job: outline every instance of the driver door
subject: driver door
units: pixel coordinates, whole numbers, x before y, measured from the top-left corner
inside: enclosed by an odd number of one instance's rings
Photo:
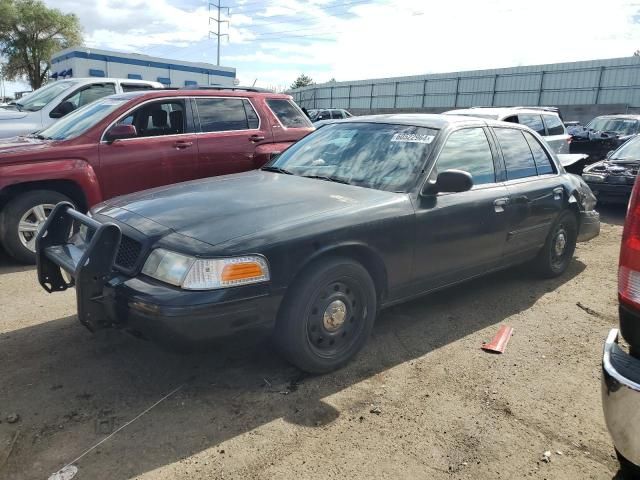
[[[502,170],[494,147],[489,141],[487,132],[481,127],[459,129],[451,133],[445,142],[436,160],[432,178],[440,171],[454,169],[466,171],[472,175],[474,185],[470,191],[455,193],[442,193],[418,197],[416,212],[415,278],[420,291],[426,291],[469,278],[497,267],[500,263],[507,237],[507,219],[504,207],[508,202],[508,191],[501,181]]]

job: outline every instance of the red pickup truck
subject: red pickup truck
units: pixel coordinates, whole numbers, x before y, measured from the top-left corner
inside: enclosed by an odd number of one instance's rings
[[[314,129],[310,121],[288,95],[268,93],[257,89],[208,89],[198,90],[166,90],[133,92],[109,96],[88,105],[70,114],[51,126],[33,135],[0,140],[0,241],[5,250],[18,261],[32,264],[35,260],[35,240],[37,232],[55,204],[63,200],[70,201],[79,209],[85,211],[94,204],[115,196],[150,188],[194,179],[240,172],[257,168]]]

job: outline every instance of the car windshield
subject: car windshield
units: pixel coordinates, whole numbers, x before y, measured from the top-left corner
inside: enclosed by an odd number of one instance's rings
[[[127,99],[118,99],[107,97],[89,104],[67,115],[57,122],[37,134],[38,138],[54,140],[67,140],[78,136],[103,119],[108,115],[128,101]]]
[[[631,161],[629,160],[640,161],[640,137],[635,137],[625,143],[619,148],[611,155],[610,160],[615,161]]]
[[[607,132],[614,132],[620,135],[629,135],[638,133],[638,127],[639,125],[637,120],[620,118],[596,118],[588,124],[586,128],[596,131]]]
[[[39,111],[61,93],[78,83],[73,81],[58,81],[42,87],[29,95],[21,101],[15,103],[20,110],[29,111]]]
[[[328,125],[304,138],[289,148],[264,169],[301,176],[337,182],[386,191],[404,192],[411,188],[417,180],[438,130],[428,128],[411,126],[373,123],[341,123]]]

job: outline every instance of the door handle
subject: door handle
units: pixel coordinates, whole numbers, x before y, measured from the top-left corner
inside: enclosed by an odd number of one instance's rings
[[[185,149],[191,147],[193,144],[193,142],[189,141],[177,141],[174,143],[174,147],[177,149]]]
[[[252,142],[256,142],[264,140],[266,138],[262,135],[254,134],[250,136],[249,139]]]
[[[562,200],[563,195],[564,191],[563,187],[557,187],[553,189],[554,199],[555,200]]]
[[[494,205],[494,209],[496,213],[500,213],[504,212],[504,207],[509,204],[509,198],[507,197],[502,197],[494,200],[493,205]]]

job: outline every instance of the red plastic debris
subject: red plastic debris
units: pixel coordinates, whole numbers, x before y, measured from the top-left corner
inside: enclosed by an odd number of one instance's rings
[[[483,343],[481,348],[486,351],[497,353],[503,353],[513,333],[513,328],[506,325],[501,325],[497,333],[489,343]]]

